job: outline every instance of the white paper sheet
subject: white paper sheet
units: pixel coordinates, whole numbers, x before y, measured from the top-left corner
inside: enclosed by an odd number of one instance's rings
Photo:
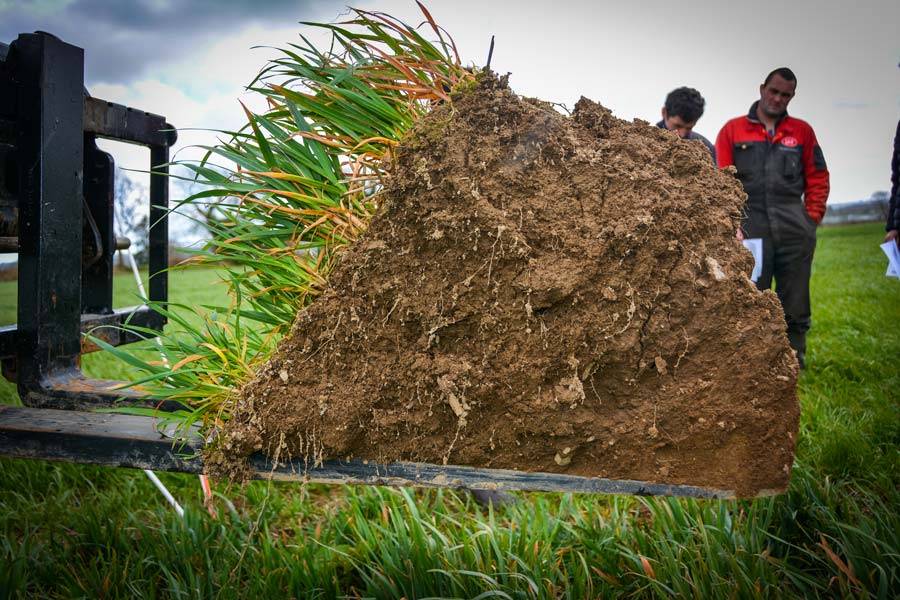
[[[753,256],[755,263],[750,277],[751,281],[756,282],[761,274],[763,259],[763,240],[760,238],[743,239],[743,245],[750,251]]]
[[[889,264],[885,275],[900,278],[900,251],[895,241],[891,241],[880,244],[880,246],[888,258]]]

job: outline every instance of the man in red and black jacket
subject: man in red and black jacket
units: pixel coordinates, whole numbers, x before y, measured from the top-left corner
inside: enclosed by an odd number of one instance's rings
[[[823,154],[812,128],[804,121],[788,116],[787,107],[795,92],[797,80],[790,68],[780,68],[771,72],[760,87],[760,99],[751,106],[748,115],[729,120],[717,136],[716,149],[719,167],[733,165],[748,197],[738,237],[763,239],[763,266],[757,285],[759,289],[770,289],[774,277],[777,293],[784,311],[790,345],[796,352],[801,369],[805,367],[806,334],[811,324],[809,285],[813,255],[816,243],[816,228],[824,215],[829,191],[829,175]]]

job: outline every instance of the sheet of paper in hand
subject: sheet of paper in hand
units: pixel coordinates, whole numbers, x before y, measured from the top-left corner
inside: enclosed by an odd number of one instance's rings
[[[757,281],[761,273],[763,261],[763,242],[762,238],[752,238],[748,239],[744,239],[743,244],[752,254],[755,262],[750,278],[754,283]]]
[[[891,241],[881,244],[880,246],[888,258],[889,264],[886,272],[886,276],[891,276],[900,278],[900,249],[895,241]]]

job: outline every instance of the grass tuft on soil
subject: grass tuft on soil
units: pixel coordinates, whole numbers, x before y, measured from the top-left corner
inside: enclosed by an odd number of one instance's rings
[[[331,35],[330,44],[317,46],[305,36],[280,48],[280,56],[265,65],[248,88],[266,100],[267,109],[258,115],[245,109],[247,123],[238,131],[222,131],[217,145],[208,147],[202,161],[179,160],[171,170],[200,190],[176,205],[173,210],[200,220],[210,233],[210,241],[183,266],[187,271],[199,265],[218,267],[230,294],[223,302],[203,306],[150,304],[177,326],[161,337],[162,350],[156,347],[156,332],[135,330],[149,341],[136,354],[130,349],[108,350],[127,364],[143,360],[143,368],[128,379],[151,396],[183,404],[179,428],[199,425],[208,433],[230,419],[241,388],[267,359],[300,310],[321,294],[344,249],[358,238],[379,206],[383,171],[400,139],[432,106],[449,102],[450,90],[463,90],[476,75],[462,66],[453,42],[420,3],[424,21],[416,28],[383,13],[350,9],[348,19],[335,23],[303,23]]]

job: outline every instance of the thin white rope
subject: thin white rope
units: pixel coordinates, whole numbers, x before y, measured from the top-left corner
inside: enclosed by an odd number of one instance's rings
[[[158,478],[155,473],[149,470],[144,470],[145,473],[164,496],[176,510],[181,517],[185,513],[182,508],[164,485]],[[128,248],[119,251],[127,257],[137,285],[141,298],[146,300],[147,296],[135,259],[133,255]],[[209,482],[207,478],[203,473],[199,475],[201,487],[204,497],[207,501],[211,499],[212,494]],[[167,367],[170,364],[166,356],[161,350],[160,355],[163,362]],[[156,344],[162,349],[162,341],[158,335],[155,339]],[[212,510],[210,504],[210,513],[214,515]]]
[[[184,516],[184,510],[166,487],[152,470],[144,469],[143,471],[164,497],[175,509],[179,516]],[[142,299],[146,298],[146,293],[134,257],[128,248],[119,250],[123,255],[127,257],[133,273]],[[161,344],[161,340],[157,336],[156,340],[157,344]],[[161,353],[163,361],[166,362],[166,357]]]
[[[167,501],[174,507],[179,516],[184,517],[184,510],[153,471],[144,469],[144,472],[162,494]]]

